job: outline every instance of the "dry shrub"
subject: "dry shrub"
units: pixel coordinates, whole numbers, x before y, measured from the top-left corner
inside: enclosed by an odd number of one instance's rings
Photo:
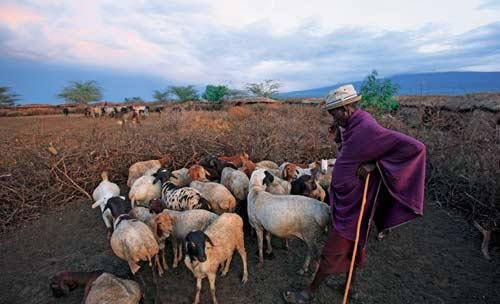
[[[229,108],[228,113],[231,117],[239,119],[245,119],[250,116],[254,114],[254,113],[251,109],[239,106],[235,106],[237,107],[233,107]]]

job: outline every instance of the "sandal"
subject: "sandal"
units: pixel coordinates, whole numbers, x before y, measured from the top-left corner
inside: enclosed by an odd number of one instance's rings
[[[286,291],[282,293],[283,299],[284,299],[286,303],[290,303],[301,304],[309,303],[314,299],[314,295],[310,293],[309,292],[309,297],[304,296],[304,292],[305,290],[301,291]]]

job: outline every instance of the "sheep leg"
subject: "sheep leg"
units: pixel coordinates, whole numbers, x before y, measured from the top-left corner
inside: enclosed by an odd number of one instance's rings
[[[208,274],[208,278],[210,286],[211,295],[213,304],[217,304],[218,303],[216,298],[215,287],[216,274],[212,273],[210,274]]]
[[[163,274],[163,270],[162,266],[160,262],[160,258],[159,254],[157,254],[154,259],[155,259],[155,262],[154,263],[157,269],[159,275],[162,276]]]
[[[162,249],[161,250],[162,266],[165,271],[168,269],[168,265],[166,259],[165,249],[164,248]]]
[[[489,245],[491,238],[491,231],[486,229],[481,226],[478,222],[474,221],[474,225],[483,235],[483,239],[481,248],[481,252],[482,252],[484,257],[489,260],[490,259],[489,252]]]
[[[176,268],[178,265],[179,260],[178,253],[178,247],[177,240],[175,238],[172,240],[173,254],[173,268]]]
[[[258,267],[262,267],[263,265],[263,231],[261,227],[258,227],[254,230],[256,230],[257,237],[258,239],[259,257],[259,262]]]
[[[198,278],[197,277],[196,287],[196,291],[195,298],[193,304],[199,304],[200,300],[200,293],[202,285],[202,279]]]
[[[243,273],[242,282],[243,284],[247,282],[248,278],[247,261],[247,256],[244,244],[244,242],[243,238],[240,242],[240,244],[237,248],[239,254],[241,258],[243,265]]]
[[[155,266],[153,265],[151,269],[153,280],[155,287],[155,298],[154,303],[158,304],[162,302],[160,302],[159,289],[158,280],[157,280]],[[157,265],[161,267],[158,268],[161,268],[162,267],[159,265]],[[157,270],[160,271],[160,269]]]
[[[221,272],[222,277],[223,276],[226,276],[228,272],[230,267],[230,262],[231,264],[233,254],[231,254],[227,260],[225,262],[225,266]]]
[[[272,260],[274,257],[274,255],[272,251],[271,238],[272,236],[270,232],[266,231],[265,235],[266,239],[266,244],[267,246],[265,255],[267,256],[265,257]]]

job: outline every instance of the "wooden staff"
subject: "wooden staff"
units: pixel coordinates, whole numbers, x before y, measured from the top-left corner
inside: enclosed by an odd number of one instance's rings
[[[346,283],[344,295],[342,304],[346,304],[347,302],[348,296],[352,278],[352,274],[354,269],[355,262],[357,250],[359,241],[361,225],[364,211],[366,203],[366,198],[368,190],[368,186],[370,177],[370,173],[368,173],[366,177],[365,182],[364,191],[362,201],[361,208],[358,220],[356,234],[354,249],[350,266],[347,283]]]

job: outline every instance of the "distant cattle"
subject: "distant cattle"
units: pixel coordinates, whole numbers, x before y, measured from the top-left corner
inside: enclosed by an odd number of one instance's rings
[[[64,115],[68,116],[69,114],[69,109],[65,107],[65,109],[64,107],[62,111]]]

